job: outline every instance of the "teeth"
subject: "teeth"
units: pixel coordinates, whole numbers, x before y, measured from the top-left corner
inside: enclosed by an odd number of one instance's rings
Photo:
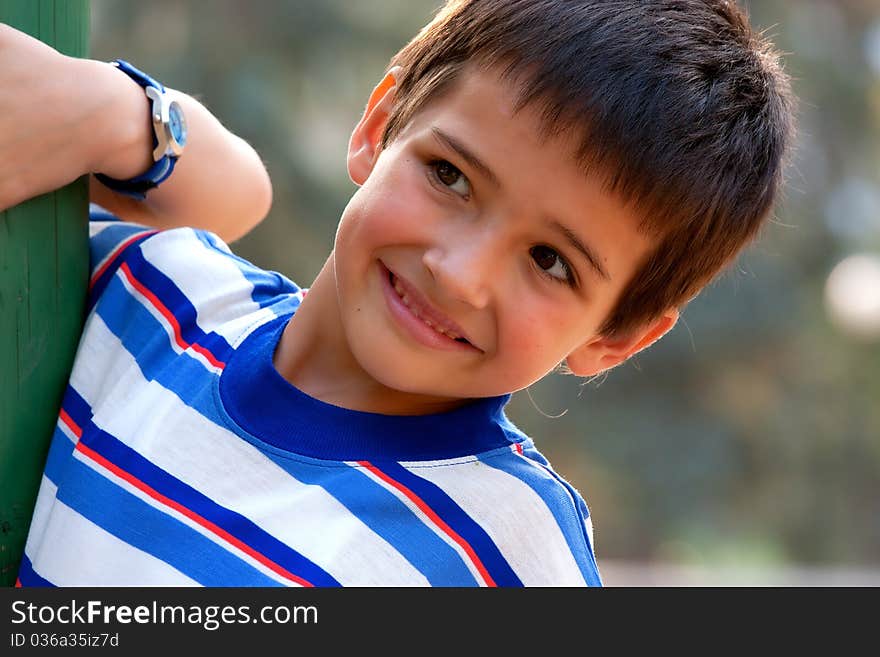
[[[400,285],[398,280],[395,276],[394,283],[394,288],[405,305],[428,326],[434,330],[454,340],[460,339],[461,337],[449,330],[435,324],[430,320],[421,316],[417,308],[412,306],[408,297]]]

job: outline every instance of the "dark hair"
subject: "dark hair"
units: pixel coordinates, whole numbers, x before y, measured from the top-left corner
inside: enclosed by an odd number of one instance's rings
[[[576,158],[587,170],[600,175],[607,189],[638,209],[643,232],[657,237],[657,243],[638,268],[600,328],[602,335],[620,336],[660,316],[666,309],[683,307],[756,236],[782,184],[785,159],[793,132],[793,99],[788,78],[772,45],[753,30],[743,9],[726,0],[451,0],[390,62],[399,67],[395,104],[381,139],[385,148],[426,104],[449,90],[466,66],[473,63],[497,71],[518,90],[517,108],[538,107],[546,138],[574,128],[582,135]]]

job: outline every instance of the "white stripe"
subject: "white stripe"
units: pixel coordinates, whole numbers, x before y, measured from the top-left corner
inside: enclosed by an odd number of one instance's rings
[[[33,553],[37,547],[43,543],[46,527],[50,519],[52,508],[56,501],[57,487],[47,476],[43,474],[31,521],[25,546],[25,553],[29,555]]]
[[[481,585],[486,586],[487,582],[463,547],[418,507],[415,503],[396,487],[388,483],[367,468],[359,465],[355,462],[349,462],[354,467],[363,467],[363,473],[379,485],[391,493],[403,504],[409,509],[430,529],[447,544],[454,549],[474,577]]]
[[[529,486],[519,479],[477,460],[454,467],[411,468],[414,473],[442,488],[490,537],[525,586],[583,586],[585,581],[561,531],[543,499]],[[543,469],[535,468],[536,475],[547,478],[553,485],[560,485]],[[511,457],[506,451],[495,458],[507,459]],[[504,503],[493,504],[491,500],[500,500]]]
[[[81,352],[95,359],[80,368],[81,356],[71,376],[71,383],[93,409],[95,424],[115,436],[161,468],[204,494],[217,503],[244,516],[327,571],[339,581],[351,585],[427,585],[427,580],[404,557],[321,487],[300,483],[251,444],[224,427],[213,423],[156,382],[146,381],[135,361],[99,317],[94,317],[82,339]],[[89,376],[94,372],[115,372],[111,385],[106,382],[109,377]],[[339,467],[338,463],[329,463],[329,468]]]
[[[222,367],[218,367],[211,362],[206,356],[199,351],[192,348],[191,343],[185,353],[201,363],[206,369],[216,375],[222,373],[223,369]],[[219,360],[215,355],[215,360]]]
[[[63,503],[56,500],[38,546],[31,546],[28,555],[37,573],[57,586],[145,586],[145,575],[149,574],[151,581],[158,581],[167,586],[199,586],[196,582],[166,563],[128,544],[91,522]]]
[[[95,237],[111,226],[120,224],[118,222],[108,221],[89,221],[89,235],[90,239]]]
[[[584,523],[593,552],[595,555],[595,547],[593,530],[593,526],[592,517],[588,516],[584,522]]]
[[[74,445],[79,441],[79,439],[70,427],[59,417],[57,425],[62,434],[66,436]]]
[[[205,332],[215,332],[232,342],[244,327],[238,322],[239,318],[251,316],[261,308],[252,298],[253,284],[247,280],[234,260],[205,245],[196,235],[192,229],[184,228],[164,232],[144,244],[141,251],[147,261],[164,273],[191,302],[197,311],[197,324]]]
[[[57,486],[46,476],[44,471],[33,511],[25,546],[25,553],[30,554],[35,547],[42,544],[47,524],[51,516],[51,511],[57,497]],[[80,440],[73,432],[59,417],[57,424],[62,434],[74,445]]]
[[[466,463],[471,463],[478,459],[473,455],[467,455],[465,456],[459,456],[446,459],[433,460],[403,461],[399,461],[398,464],[408,469],[430,467],[442,467],[453,466]],[[498,448],[502,450],[507,448]]]
[[[129,222],[125,222],[110,220],[106,221],[89,221],[89,235],[90,239],[95,237],[107,229],[113,226],[129,226],[143,229],[142,233],[156,230],[146,225]],[[94,204],[90,204],[90,212],[95,209],[106,210],[100,206]]]
[[[593,528],[592,517],[588,515],[585,519],[582,515],[579,510],[577,516],[580,520],[587,534],[589,542],[589,546],[592,550],[595,555],[595,548],[593,534]],[[549,464],[545,465],[530,458],[520,450],[514,449],[512,451],[531,466],[540,468],[549,473],[552,478],[555,472]],[[571,492],[568,488],[562,487],[567,494],[568,498],[575,509],[579,509],[578,503],[573,497]]]

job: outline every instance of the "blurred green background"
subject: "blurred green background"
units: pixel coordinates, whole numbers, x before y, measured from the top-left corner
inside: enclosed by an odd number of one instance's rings
[[[762,0],[746,3],[755,26],[769,35],[782,52],[800,102],[798,140],[784,199],[758,242],[687,307],[678,326],[660,342],[603,378],[588,382],[557,374],[514,396],[507,412],[586,498],[594,520],[597,559],[609,585],[880,584],[880,99],[880,1]],[[308,286],[331,248],[336,222],[354,188],[343,166],[348,135],[391,56],[433,15],[441,0],[264,0],[260,1],[92,0],[92,58],[108,60],[122,56],[169,85],[197,96],[229,128],[249,141],[264,159],[274,183],[275,201],[268,219],[234,247],[241,256]]]

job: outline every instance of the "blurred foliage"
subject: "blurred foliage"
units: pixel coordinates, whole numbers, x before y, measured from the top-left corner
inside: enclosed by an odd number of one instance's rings
[[[800,102],[800,132],[785,197],[759,240],[685,309],[680,325],[652,348],[598,380],[587,382],[554,374],[514,397],[507,412],[586,498],[594,518],[599,562],[604,558],[658,560],[707,565],[835,564],[877,566],[880,554],[880,342],[848,336],[829,320],[823,300],[825,281],[833,266],[852,251],[880,254],[880,4],[874,0],[838,2],[820,0],[764,0],[747,3],[754,25],[767,33],[782,52]],[[275,203],[268,219],[235,246],[238,253],[262,266],[280,271],[307,287],[331,248],[337,219],[354,189],[345,170],[346,142],[374,83],[380,78],[390,58],[433,14],[441,0],[264,0],[260,2],[159,0],[149,2],[92,0],[92,56],[104,60],[123,56],[171,86],[198,96],[230,129],[252,143],[264,159],[274,183]]]

